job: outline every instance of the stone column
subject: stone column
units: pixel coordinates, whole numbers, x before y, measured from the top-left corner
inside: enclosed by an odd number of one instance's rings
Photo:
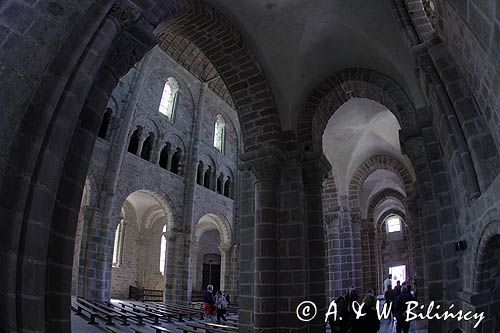
[[[220,290],[227,291],[228,283],[229,282],[228,275],[231,268],[231,245],[227,244],[222,244],[219,246],[219,250],[221,255],[221,260],[220,283]]]
[[[305,160],[302,164],[302,175],[304,187],[304,192],[306,216],[306,249],[307,253],[306,270],[306,296],[307,300],[314,302],[317,307],[318,314],[322,314],[326,313],[325,287],[325,267],[326,265],[325,256],[324,228],[322,202],[322,190],[323,182],[331,166],[322,153],[320,156],[304,156]],[[323,315],[317,315],[313,320],[308,323],[309,332],[315,332],[324,331],[325,327]]]
[[[242,157],[246,167],[251,171],[254,177],[255,204],[254,249],[254,330],[259,331],[275,330],[278,326],[279,306],[278,301],[279,279],[279,271],[278,264],[279,260],[278,243],[279,208],[278,203],[279,186],[282,167],[282,153],[274,149],[264,149],[260,151],[255,151]]]
[[[362,265],[361,242],[361,214],[358,210],[350,213],[351,221],[351,225],[352,267],[352,283],[360,294],[366,291],[361,289],[363,288],[363,269]]]
[[[343,295],[342,276],[342,269],[341,265],[343,256],[341,255],[340,238],[340,212],[336,212],[332,213],[324,214],[325,227],[327,228],[327,237],[326,241],[327,247],[327,259],[326,261],[327,269],[326,276],[327,274],[328,293],[327,300],[331,300]]]
[[[143,145],[148,136],[141,135],[139,140],[138,149],[136,153],[136,155],[140,157],[142,152]]]
[[[190,262],[189,266],[191,267],[191,273],[189,279],[189,281],[190,289],[188,293],[189,295],[189,299],[192,299],[191,298],[193,287],[195,288],[199,285],[198,276],[198,259],[200,251],[200,246],[198,242],[194,241],[192,241],[190,245]]]
[[[164,297],[164,301],[168,303],[174,303],[175,299],[175,276],[176,264],[175,260],[176,244],[176,235],[172,232],[171,234],[167,235],[166,240],[165,275],[164,274],[165,282]]]

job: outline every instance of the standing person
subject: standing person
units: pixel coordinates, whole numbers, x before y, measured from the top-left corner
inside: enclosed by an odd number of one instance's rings
[[[223,290],[222,294],[225,298],[226,299],[228,306],[230,302],[230,296],[224,291]]]
[[[341,296],[336,299],[337,309],[337,316],[330,315],[329,320],[330,327],[332,332],[339,333],[348,333],[350,326],[349,313],[347,307],[346,302],[344,297]]]
[[[392,274],[389,274],[387,278],[385,279],[383,283],[384,287],[384,293],[388,290],[388,286],[392,286]]]
[[[352,313],[352,304],[353,302],[358,300],[359,297],[353,285],[351,285],[347,291],[345,298],[347,304],[347,308],[350,313]]]
[[[399,279],[396,283],[396,285],[393,290],[394,290],[395,297],[399,296],[401,292],[401,288],[402,288],[400,280]]]
[[[395,299],[395,294],[393,288],[392,290],[392,286],[389,286],[387,291],[384,293],[385,303],[388,304],[389,307],[391,307],[391,311],[393,314],[393,315],[395,314],[394,305],[393,303]]]
[[[223,321],[227,321],[227,320],[225,316],[225,311],[227,307],[227,303],[226,298],[222,295],[221,291],[218,291],[215,297],[215,303],[217,314],[217,323],[220,323],[222,318]]]
[[[353,321],[352,326],[351,333],[375,333],[379,331],[380,327],[380,321],[379,321],[376,309],[376,297],[368,293],[363,300],[364,305],[363,308],[363,312],[365,315]]]
[[[399,333],[403,332],[408,333],[410,328],[410,322],[405,321],[406,315],[407,303],[414,300],[412,295],[405,285],[401,290],[401,294],[397,298],[395,302],[396,316],[397,321],[396,324],[396,332]]]
[[[208,321],[213,322],[214,318],[213,317],[214,299],[213,290],[213,286],[208,284],[207,289],[204,293],[203,297],[204,307],[205,321]]]

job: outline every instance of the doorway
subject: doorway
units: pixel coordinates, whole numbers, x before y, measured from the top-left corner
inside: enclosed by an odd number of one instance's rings
[[[220,255],[216,254],[205,254],[203,258],[202,279],[202,283],[201,290],[206,290],[206,288],[210,283],[214,288],[214,292],[220,290],[220,280],[221,268]]]
[[[404,265],[398,265],[400,266],[395,266],[389,267],[389,274],[393,275],[392,276],[392,285],[394,286],[398,280],[402,283],[406,281],[406,266]]]

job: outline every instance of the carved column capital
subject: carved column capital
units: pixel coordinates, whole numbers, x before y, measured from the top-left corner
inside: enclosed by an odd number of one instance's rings
[[[328,173],[332,168],[331,164],[327,159],[322,152],[307,152],[303,154],[302,169],[302,175],[304,184],[317,184],[322,185],[323,181],[327,177]]]
[[[350,213],[351,219],[352,224],[357,224],[358,226],[361,222],[361,213],[358,211],[354,211]]]
[[[281,151],[276,148],[270,147],[248,153],[241,156],[242,163],[242,168],[251,172],[257,181],[268,181],[276,183],[279,183],[279,180],[283,166],[283,155]]]
[[[127,0],[116,0],[111,8],[108,13],[108,17],[116,23],[118,27],[122,29],[126,28],[135,22],[139,18],[141,13],[140,9],[133,4]]]
[[[323,219],[327,227],[336,227],[340,225],[340,219],[341,221],[340,213],[338,212],[334,212],[332,213],[326,213],[323,215]]]

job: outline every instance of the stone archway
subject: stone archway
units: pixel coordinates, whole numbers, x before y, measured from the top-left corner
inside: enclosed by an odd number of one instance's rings
[[[231,227],[226,218],[217,214],[209,213],[200,217],[194,228],[191,246],[190,265],[192,290],[199,289],[202,275],[201,272],[203,257],[207,250],[211,253],[216,253],[220,254],[220,290],[226,291],[233,297],[238,294],[236,287],[236,259],[237,261],[236,249],[233,238]],[[207,248],[207,245],[202,242],[202,238],[209,234],[212,231],[216,231],[218,236],[216,249],[213,244]]]
[[[4,197],[16,198],[2,204],[9,212],[4,218],[14,221],[6,232],[6,237],[11,240],[12,250],[19,254],[4,268],[17,278],[15,283],[2,279],[3,284],[10,287],[4,292],[12,301],[9,306],[18,310],[9,312],[6,321],[11,329],[28,328],[34,330],[69,331],[70,297],[70,283],[60,283],[43,277],[58,276],[71,276],[72,251],[80,202],[91,153],[108,99],[119,78],[159,41],[153,31],[161,22],[173,18],[168,24],[177,23],[178,28],[201,47],[216,66],[234,101],[242,126],[245,151],[255,150],[264,145],[275,145],[280,137],[280,123],[274,100],[262,68],[241,36],[227,19],[200,1],[158,1],[150,8],[139,8],[129,1],[107,2],[91,5],[84,18],[71,33],[43,77],[18,129],[18,133],[11,148],[10,155],[15,156],[17,151],[23,151],[23,159],[12,158],[5,177],[11,183],[19,182],[15,189],[2,183]],[[243,64],[252,69],[242,76],[232,77],[229,72]],[[29,286],[23,276],[29,273],[40,277],[35,286]],[[231,64],[226,64],[225,71],[219,70],[225,53],[233,55]],[[36,235],[39,251],[33,252],[28,240]],[[198,27],[188,31],[182,28],[188,24]],[[40,318],[27,324],[22,318]],[[32,262],[40,263],[34,273]],[[256,120],[264,121],[268,126],[260,126]],[[229,43],[221,37],[233,39]],[[48,207],[39,211],[38,206]],[[37,308],[37,314],[33,313],[32,308]]]
[[[500,233],[500,221],[493,221],[484,230],[477,248],[474,277],[474,294],[471,305],[475,307],[476,311],[484,311],[485,318],[478,330],[483,333],[490,332],[497,332],[500,328]]]

